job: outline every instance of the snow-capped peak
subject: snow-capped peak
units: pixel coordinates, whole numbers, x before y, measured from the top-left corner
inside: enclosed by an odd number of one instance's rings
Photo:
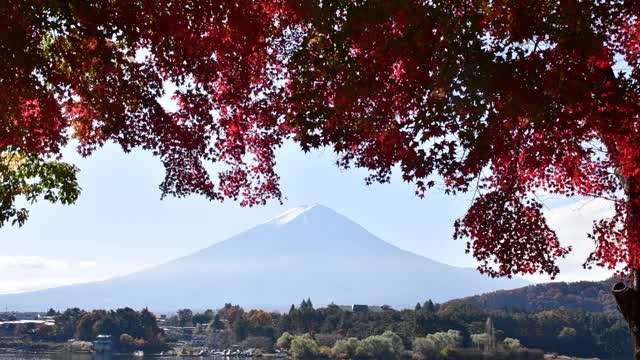
[[[268,223],[279,225],[284,225],[292,221],[302,215],[306,213],[310,210],[316,207],[318,205],[313,205],[309,206],[305,205],[304,206],[296,207],[288,210],[278,215],[267,222]]]

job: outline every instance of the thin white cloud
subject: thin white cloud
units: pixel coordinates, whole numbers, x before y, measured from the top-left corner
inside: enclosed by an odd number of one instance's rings
[[[78,261],[73,261],[66,259],[50,258],[42,256],[0,256],[0,294],[19,293],[56,287],[104,280],[134,272],[146,267],[146,263],[135,266],[124,263],[99,264],[95,261],[90,259]]]
[[[97,263],[94,261],[83,261],[79,263],[78,266],[81,269],[92,269],[97,267]]]
[[[0,294],[6,294],[28,292],[43,289],[90,282],[94,281],[105,280],[101,278],[87,277],[37,277],[33,278],[28,278],[8,280],[4,280],[0,281]]]
[[[101,280],[106,278],[105,274],[101,274],[95,261],[89,260],[85,260],[78,262],[74,262],[64,259],[50,258],[42,256],[0,256],[0,294],[23,292],[86,282]]]
[[[592,230],[593,221],[611,216],[613,212],[612,202],[602,199],[591,199],[589,200],[582,200],[566,205],[555,207],[546,211],[545,215],[551,228],[555,230],[563,246],[571,245],[573,250],[566,258],[557,261],[561,271],[554,281],[566,281],[570,282],[584,280],[592,281],[605,280],[611,276],[612,272],[603,268],[584,269],[582,265],[590,254],[595,248],[595,244],[587,236]],[[528,280],[536,282],[546,282],[552,280],[547,276],[537,275],[525,276]]]
[[[72,268],[67,261],[55,259],[51,259],[40,256],[0,256],[0,272],[4,273],[28,271],[52,271],[57,272],[68,271]]]

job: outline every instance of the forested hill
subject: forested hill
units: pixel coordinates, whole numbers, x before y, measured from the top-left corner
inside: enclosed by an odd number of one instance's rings
[[[612,285],[618,280],[610,279],[600,282],[592,282],[584,281],[571,283],[559,282],[533,285],[511,290],[502,290],[451,301],[456,302],[462,301],[483,309],[515,309],[535,312],[556,309],[571,309],[598,312],[618,312],[611,291]]]

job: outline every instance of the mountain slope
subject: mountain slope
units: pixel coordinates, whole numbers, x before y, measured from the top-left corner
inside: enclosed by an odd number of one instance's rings
[[[582,281],[573,283],[559,282],[533,285],[511,290],[502,290],[451,301],[455,302],[465,302],[480,308],[489,310],[505,308],[537,312],[554,309],[564,309],[581,310],[597,312],[613,312],[618,313],[617,306],[611,292],[612,286],[617,280],[611,279],[606,281],[594,282]]]
[[[74,306],[89,308],[110,308],[120,306],[140,307],[145,306],[159,310],[169,310],[181,307],[206,308],[229,302],[237,303],[247,307],[284,308],[302,298],[311,297],[316,304],[338,303],[343,304],[363,303],[408,306],[429,298],[440,301],[506,288],[515,288],[526,284],[525,280],[490,279],[482,276],[474,270],[452,267],[400,249],[376,237],[354,222],[324,206],[317,205],[293,209],[267,222],[193,254],[150,269],[120,278],[95,283],[57,288],[22,294],[0,296],[0,305],[18,309],[33,310]]]

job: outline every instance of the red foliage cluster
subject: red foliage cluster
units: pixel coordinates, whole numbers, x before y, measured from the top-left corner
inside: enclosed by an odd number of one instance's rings
[[[554,277],[560,271],[555,264],[556,257],[564,257],[571,249],[561,247],[555,232],[548,227],[541,211],[543,205],[530,199],[525,202],[516,196],[510,196],[500,192],[494,191],[479,197],[472,205],[464,219],[456,221],[454,237],[459,238],[465,238],[476,239],[473,243],[467,243],[467,252],[471,252],[482,262],[478,270],[491,276],[518,274],[531,274],[542,268]],[[500,264],[498,268],[494,269],[494,263]]]
[[[162,193],[180,196],[199,193],[213,200],[233,198],[248,206],[282,198],[273,154],[285,139],[293,139],[305,150],[329,146],[339,155],[338,166],[368,168],[368,182],[388,182],[393,169],[400,171],[404,180],[415,184],[418,197],[442,179],[446,193],[478,191],[468,214],[456,224],[456,236],[470,239],[469,250],[481,263],[480,269],[494,276],[539,272],[557,274],[556,259],[567,253],[545,221],[534,192],[611,198],[618,202],[615,218],[595,224],[593,235],[599,245],[590,260],[599,266],[640,268],[640,238],[631,225],[640,214],[640,193],[635,188],[640,179],[640,8],[637,1],[442,1],[392,0],[349,1],[279,0],[75,1],[16,0],[0,5],[0,83],[11,90],[0,101],[0,151],[12,145],[33,153],[57,154],[70,136],[78,138],[84,155],[110,140],[126,149],[144,148],[159,156],[167,170]],[[178,87],[172,97],[178,109],[172,112],[158,104],[168,82]],[[616,54],[630,65],[629,74],[616,74],[613,69]],[[211,179],[210,163],[222,164],[217,181]]]

